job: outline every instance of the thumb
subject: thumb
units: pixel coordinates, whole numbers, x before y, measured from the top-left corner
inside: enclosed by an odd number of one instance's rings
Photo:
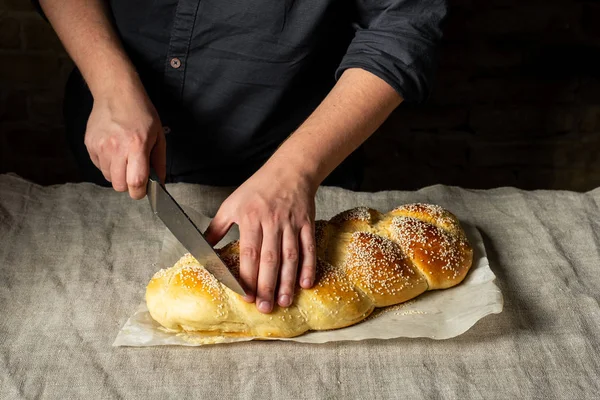
[[[227,233],[233,224],[227,216],[222,206],[210,223],[207,229],[204,234],[207,241],[214,247]]]
[[[166,140],[164,134],[162,130],[157,134],[157,139],[151,151],[150,157],[151,163],[159,177],[162,183],[166,183]]]

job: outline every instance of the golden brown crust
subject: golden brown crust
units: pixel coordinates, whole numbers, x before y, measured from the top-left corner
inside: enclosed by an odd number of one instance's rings
[[[369,232],[355,232],[347,249],[347,258],[343,266],[348,276],[358,288],[370,297],[376,307],[383,307],[400,303],[415,297],[427,290],[428,285],[422,274],[418,272],[396,243],[384,237]]]
[[[450,212],[437,205],[420,203],[414,203],[412,204],[407,204],[396,208],[388,213],[388,216],[392,217],[412,217],[436,226],[445,230],[454,235],[460,236],[464,237],[464,233],[457,218]]]
[[[271,314],[260,314],[254,304],[245,302],[241,297],[221,284],[190,255],[184,255],[173,268],[159,271],[148,284],[146,296],[149,311],[154,319],[165,327],[174,331],[201,332],[212,335],[268,337],[293,337],[310,330],[337,329],[363,321],[375,308],[402,303],[415,297],[428,290],[442,289],[457,285],[463,280],[472,264],[473,251],[456,217],[441,207],[428,204],[407,204],[384,214],[368,207],[360,207],[340,213],[328,221],[315,221],[315,236],[317,251],[317,274],[315,284],[311,289],[298,289],[290,308],[275,307]],[[236,240],[218,251],[235,275],[239,275],[239,244]]]
[[[439,227],[411,217],[396,217],[392,220],[391,231],[394,239],[413,262],[425,276],[428,281],[430,290],[448,288],[456,285],[464,279],[472,263],[473,252],[464,235],[459,236],[453,235]]]
[[[336,329],[352,325],[366,318],[374,309],[372,302],[362,293],[354,285],[348,278],[343,270],[334,267],[325,261],[319,258],[317,262],[315,285],[310,289],[302,289],[298,291],[294,302],[304,312],[306,320],[311,329],[316,330]]]
[[[344,211],[331,218],[330,223],[336,227],[338,232],[370,231],[373,225],[382,218],[382,214],[376,210],[366,207],[358,207]]]

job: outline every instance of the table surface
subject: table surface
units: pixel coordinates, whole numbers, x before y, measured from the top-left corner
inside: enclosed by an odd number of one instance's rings
[[[486,317],[464,334],[449,340],[405,339],[340,342],[317,345],[282,342],[255,342],[188,348],[182,347],[112,348],[116,334],[143,298],[145,286],[155,271],[163,233],[162,224],[152,217],[147,201],[131,201],[127,196],[89,184],[69,184],[42,188],[13,175],[0,175],[0,399],[29,398],[118,398],[137,399],[181,397],[233,399],[401,398],[452,399],[537,398],[574,399],[597,398],[600,386],[600,189],[585,193],[558,191],[522,191],[510,187],[481,191],[439,185],[412,192],[355,193],[335,188],[321,188],[316,197],[317,218],[328,218],[338,212],[362,204],[384,211],[411,201],[440,204],[482,231],[491,267],[505,298],[504,312]],[[230,191],[226,189],[175,183],[167,188],[183,204],[211,217]]]

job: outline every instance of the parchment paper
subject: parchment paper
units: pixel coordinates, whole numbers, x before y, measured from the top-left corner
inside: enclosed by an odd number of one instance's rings
[[[408,302],[398,305],[376,310],[363,322],[346,328],[326,331],[312,331],[293,338],[260,338],[260,340],[283,340],[310,343],[323,343],[333,341],[352,341],[370,339],[387,339],[403,337],[426,337],[434,339],[448,339],[464,333],[479,320],[487,315],[501,313],[503,306],[503,298],[499,288],[494,284],[495,276],[489,266],[482,238],[476,227],[462,224],[469,240],[474,249],[474,261],[468,275],[460,285],[449,289],[427,292]],[[170,345],[197,346],[210,344],[240,342],[258,339],[250,337],[246,338],[215,336],[210,336],[203,334],[177,333],[168,332],[152,319],[143,299],[141,304],[119,332],[112,346],[151,346]],[[188,251],[166,229],[157,269],[172,267],[180,257]],[[184,206],[185,211],[202,231],[209,225],[210,219]],[[216,247],[239,238],[239,231],[234,227]]]

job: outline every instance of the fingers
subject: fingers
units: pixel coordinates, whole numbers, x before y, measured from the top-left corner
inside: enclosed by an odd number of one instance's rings
[[[143,91],[135,90],[117,98],[108,97],[95,101],[87,122],[84,144],[94,165],[99,168],[106,179],[111,182],[115,190],[120,192],[129,191],[129,195],[135,199],[140,199],[145,196],[151,156],[160,178],[164,183],[166,172],[166,143],[158,115],[151,103]]]
[[[128,190],[128,187],[126,177],[127,164],[124,157],[116,157],[111,160],[110,165],[110,180],[114,189],[118,192],[124,192]]]
[[[96,153],[88,150],[89,155],[92,162],[100,171],[101,169],[99,159]]]
[[[243,298],[248,302],[254,302],[258,312],[267,314],[280,307],[290,307],[294,302],[294,293],[298,285],[298,276],[305,280],[301,287],[309,288],[314,285],[316,264],[316,257],[314,233],[314,195],[309,191],[298,187],[292,182],[290,188],[283,183],[274,182],[269,174],[264,175],[255,175],[238,188],[227,198],[228,220],[238,224],[240,233],[239,249],[240,259],[240,283],[248,294]],[[213,244],[216,236],[221,237],[220,231],[225,224],[216,217],[208,232]]]
[[[154,169],[158,175],[160,180],[164,183],[166,179],[166,141],[163,130],[161,130],[157,137],[157,140],[151,152],[151,156],[150,157],[152,165]]]
[[[232,223],[226,214],[227,214],[226,209],[222,206],[217,213],[210,223],[205,232],[204,235],[209,244],[214,247],[227,233],[231,227]]]
[[[307,289],[311,287],[314,283],[316,271],[316,251],[313,226],[308,224],[303,226],[300,232],[300,237],[302,256],[302,262],[300,276],[300,283],[301,287]]]
[[[262,244],[262,228],[257,221],[247,221],[244,223],[240,224],[240,280],[247,294],[244,299],[249,302],[254,302],[256,297],[257,282],[260,258],[260,251]]]
[[[97,157],[98,162],[98,166],[104,177],[108,182],[111,182],[110,163],[111,159],[106,157]]]
[[[144,197],[146,193],[146,186],[149,175],[149,157],[144,148],[144,144],[140,141],[133,141],[129,148],[127,163],[126,181],[129,192],[131,198],[136,199],[140,199]]]
[[[256,304],[259,311],[263,313],[270,313],[273,308],[273,300],[279,272],[282,233],[278,226],[268,227],[263,227],[263,237],[260,255],[260,267],[258,273]]]
[[[295,286],[298,263],[298,232],[289,227],[284,230],[282,240],[282,248],[280,280],[278,295],[278,304],[283,307],[287,307],[291,305],[293,297]]]

